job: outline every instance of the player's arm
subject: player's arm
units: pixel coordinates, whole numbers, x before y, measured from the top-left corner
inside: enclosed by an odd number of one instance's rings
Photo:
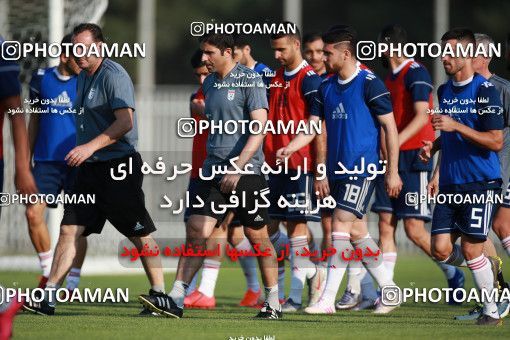
[[[323,179],[319,180],[316,178],[322,175],[319,171],[319,166],[322,165],[325,169],[327,157],[327,133],[326,128],[324,120],[321,129],[321,133],[316,135],[314,140],[315,158],[316,156],[315,163],[316,167],[315,172],[316,177],[314,181],[314,192],[318,192],[318,197],[321,199],[326,197],[330,195],[329,185],[327,177]]]
[[[323,106],[324,98],[322,92],[323,86],[325,86],[325,82],[321,85],[320,85],[314,96],[309,98],[309,102],[307,102],[310,108],[310,115],[308,119],[308,123],[309,129],[308,128],[309,135],[302,132],[297,135],[286,147],[277,150],[276,155],[277,159],[283,160],[286,158],[290,157],[293,153],[312,142],[316,136],[315,129],[312,129],[312,122],[318,125],[319,120],[324,118],[324,104]]]
[[[441,153],[439,153],[438,156],[437,162],[435,167],[431,178],[427,186],[427,191],[429,196],[434,196],[438,194],[439,192],[439,178],[440,170],[439,172],[440,167],[441,157]]]
[[[385,185],[387,193],[391,197],[397,197],[402,187],[402,182],[398,173],[398,165],[399,149],[398,132],[392,110],[390,95],[388,91],[380,79],[376,77],[367,77],[365,81],[364,92],[365,101],[372,115],[376,117],[384,132],[387,157],[387,169],[385,175]]]
[[[441,150],[441,136],[439,136],[433,142],[426,140],[421,140],[424,145],[420,150],[419,155],[420,160],[426,163],[433,157],[436,152]]]
[[[246,144],[239,155],[239,159],[235,162],[237,166],[241,169],[243,169],[263,143],[266,134],[259,133],[261,134],[251,134],[248,138]],[[225,193],[231,192],[235,189],[240,178],[240,174],[227,174],[221,179],[220,184],[220,190]],[[251,120],[255,120],[260,122],[262,126],[265,126],[267,119],[267,113],[266,109],[257,109],[249,113]]]
[[[399,133],[399,144],[400,146],[406,142],[420,131],[429,122],[430,116],[428,112],[429,108],[429,99],[433,88],[430,76],[424,67],[420,67],[415,68],[411,68],[406,75],[406,89],[410,91],[413,102],[414,116],[407,126]]]
[[[276,158],[282,160],[291,156],[295,152],[312,142],[316,135],[315,129],[312,128],[312,122],[317,125],[319,122],[319,117],[315,115],[311,115],[308,121],[309,127],[307,133],[301,132],[285,147],[277,150]]]
[[[133,112],[132,108],[123,108],[115,110],[114,113],[116,119],[105,131],[87,143],[75,147],[66,155],[65,159],[70,166],[78,166],[90,157],[97,151],[116,142],[132,129],[134,125]]]
[[[327,154],[326,151],[327,139],[325,123],[323,120],[321,128],[321,133],[317,134],[313,141],[313,146],[315,154],[315,164],[316,168],[314,170],[316,178],[314,181],[314,192],[319,192],[318,197],[323,198],[329,196],[329,184],[327,178],[317,180],[317,177],[321,175],[318,170],[321,165],[325,167]],[[302,87],[302,92],[304,95],[309,112],[311,112],[322,80],[319,76],[314,73],[306,76],[303,80]]]
[[[203,118],[207,118],[205,114],[205,102],[203,98],[203,90],[201,86],[200,88],[196,94],[192,95],[190,99],[190,109],[191,115],[196,114],[202,116]]]
[[[479,88],[476,101],[477,101],[476,107],[481,121],[481,130],[475,130],[457,121],[446,115],[434,115],[432,122],[434,129],[447,132],[458,132],[463,138],[479,147],[488,149],[492,151],[500,151],[503,146],[503,131],[504,123],[502,114],[503,110],[500,98],[494,86],[487,82]],[[488,102],[480,103],[479,98],[482,98]],[[491,110],[494,112],[484,112],[484,110]]]
[[[75,147],[66,155],[65,159],[70,166],[78,166],[92,156],[94,152],[114,143],[120,139],[133,128],[134,124],[133,112],[135,107],[134,100],[134,88],[131,80],[127,73],[116,73],[105,78],[105,91],[115,118],[114,122],[103,132],[87,143]]]
[[[398,137],[398,132],[394,118],[393,113],[391,112],[384,115],[379,115],[377,116],[379,123],[380,123],[385,135],[385,141],[387,153],[387,170],[385,175],[386,189],[390,197],[397,197],[402,187],[402,183],[399,176],[398,171],[399,144]]]

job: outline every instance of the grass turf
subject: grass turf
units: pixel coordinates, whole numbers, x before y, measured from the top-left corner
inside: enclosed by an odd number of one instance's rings
[[[367,338],[388,339],[404,338],[409,339],[421,338],[448,339],[454,338],[481,339],[510,338],[510,317],[499,327],[482,327],[474,325],[474,321],[454,321],[453,316],[466,313],[471,306],[449,306],[444,303],[406,303],[388,315],[372,315],[370,311],[353,312],[345,311],[330,315],[285,314],[283,320],[254,320],[255,309],[237,307],[245,288],[243,274],[237,265],[226,262],[220,272],[216,290],[217,308],[213,310],[185,310],[184,319],[139,317],[140,306],[136,299],[138,294],[147,292],[146,278],[140,275],[126,276],[83,276],[79,287],[100,288],[129,288],[130,302],[117,304],[84,303],[58,304],[55,316],[49,317],[23,313],[15,318],[14,339],[129,339],[133,338],[154,339],[230,339],[263,339],[268,336],[278,339],[346,339],[363,339]],[[395,278],[400,287],[445,287],[446,283],[439,268],[424,256],[399,256]],[[37,283],[35,273],[1,272],[0,281],[6,287],[31,287]],[[466,287],[472,287],[472,276],[466,271]],[[166,274],[166,282],[169,287],[173,279],[173,275]],[[506,278],[510,278],[510,269],[505,267]],[[344,291],[342,285],[339,295]],[[287,276],[287,292],[289,283]]]

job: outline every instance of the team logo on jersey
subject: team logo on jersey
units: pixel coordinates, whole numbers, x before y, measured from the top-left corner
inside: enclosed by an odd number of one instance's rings
[[[88,98],[90,101],[93,97],[96,91],[96,90],[97,89],[93,88],[89,91]]]
[[[346,113],[342,102],[339,103],[339,104],[332,113],[332,119],[347,119],[347,113]]]
[[[59,94],[57,98],[55,100],[56,103],[55,106],[64,107],[71,107],[72,105],[71,100],[67,92],[65,90],[60,94]]]
[[[228,90],[227,97],[228,100],[230,101],[234,100],[235,94],[235,90]]]

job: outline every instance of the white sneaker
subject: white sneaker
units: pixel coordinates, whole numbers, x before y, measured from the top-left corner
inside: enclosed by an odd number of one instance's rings
[[[319,300],[319,303],[309,306],[304,309],[304,312],[308,314],[333,314],[336,312],[334,304],[328,305],[323,305]]]
[[[346,289],[343,295],[340,300],[336,303],[335,307],[339,310],[343,310],[350,309],[357,305],[360,302],[361,294],[357,293],[353,293],[348,289]]]
[[[309,287],[309,300],[308,305],[311,306],[317,304],[324,290],[326,284],[327,274],[327,268],[316,264],[316,272],[314,276],[308,281]]]
[[[386,314],[392,311],[398,307],[400,306],[400,304],[390,305],[384,305],[379,298],[378,301],[376,303],[375,309],[373,313],[374,314]]]

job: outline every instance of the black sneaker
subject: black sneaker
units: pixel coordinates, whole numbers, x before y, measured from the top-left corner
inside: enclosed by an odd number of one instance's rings
[[[55,311],[55,307],[54,306],[50,306],[48,302],[44,298],[41,302],[37,302],[30,300],[25,301],[25,302],[23,306],[23,310],[37,314],[42,315],[54,315]]]
[[[479,325],[499,326],[503,325],[502,324],[502,319],[500,318],[497,319],[485,314],[482,314],[477,320],[476,324]]]
[[[143,306],[151,311],[167,317],[181,318],[183,314],[183,308],[178,307],[175,303],[171,297],[165,294],[159,294],[154,296],[148,295],[140,295],[138,298],[139,301]]]
[[[144,306],[142,310],[139,314],[139,316],[160,316],[160,314],[156,313],[145,307]],[[149,291],[149,296],[160,296],[165,295],[165,294],[161,292],[157,292],[151,289]]]
[[[282,317],[281,305],[278,310],[270,307],[268,301],[264,302],[263,306],[259,313],[255,316],[256,318],[273,319],[281,319]]]

